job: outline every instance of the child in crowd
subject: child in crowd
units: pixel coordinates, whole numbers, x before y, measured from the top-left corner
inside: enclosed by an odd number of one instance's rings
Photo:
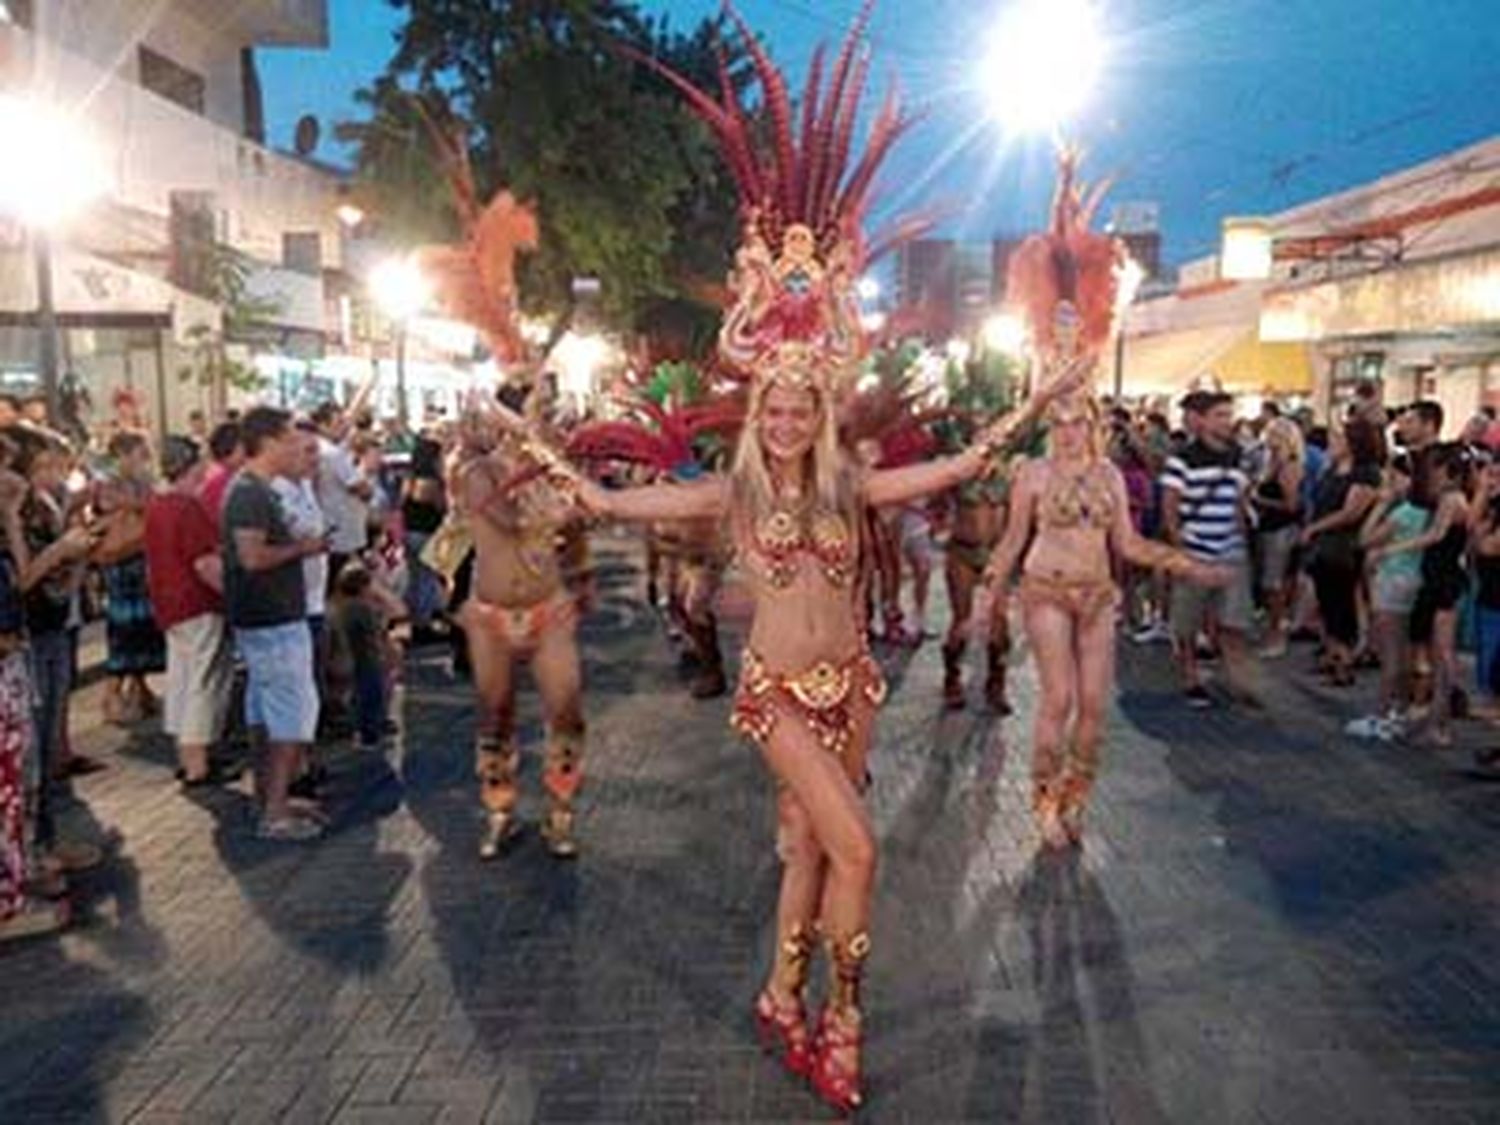
[[[352,686],[356,727],[360,748],[377,749],[384,737],[392,683],[392,669],[399,665],[399,655],[389,634],[387,597],[377,586],[369,570],[358,562],[344,566],[335,584],[335,593],[329,619],[331,639],[330,675],[342,678]]]
[[[1422,584],[1421,555],[1412,550],[1376,558],[1369,566],[1373,639],[1381,667],[1377,708],[1373,714],[1351,721],[1344,729],[1349,736],[1389,742],[1405,735],[1406,711],[1411,704],[1411,667],[1410,616]],[[1378,497],[1361,529],[1359,543],[1365,552],[1374,553],[1391,543],[1415,539],[1425,531],[1432,513],[1412,502],[1409,459],[1400,456],[1386,469]]]

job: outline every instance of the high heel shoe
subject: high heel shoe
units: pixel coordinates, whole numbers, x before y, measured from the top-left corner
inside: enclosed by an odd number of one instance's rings
[[[855,1009],[841,1014],[825,1011],[819,1022],[809,1077],[815,1093],[822,1100],[841,1113],[851,1113],[863,1105],[863,1096],[859,1061],[862,1038],[859,1010]],[[847,1061],[852,1056],[853,1064]]]
[[[758,1037],[764,1050],[777,1058],[787,1070],[797,1077],[808,1077],[812,1067],[812,1047],[806,1021],[805,1007],[800,997],[781,1002],[767,988],[758,995],[754,1008]]]
[[[859,933],[847,939],[829,939],[828,950],[834,967],[829,1000],[820,1018],[814,1041],[810,1079],[815,1092],[825,1102],[841,1113],[851,1113],[863,1105],[861,1066],[862,1026],[860,991],[864,963],[872,946],[867,933]]]
[[[807,1077],[812,1067],[812,1042],[807,1026],[805,1006],[802,997],[806,987],[812,956],[818,939],[812,926],[796,922],[778,946],[775,977],[787,999],[779,999],[769,986],[761,991],[755,1002],[754,1012],[759,1038],[767,1052],[776,1056],[789,1071],[799,1077]]]

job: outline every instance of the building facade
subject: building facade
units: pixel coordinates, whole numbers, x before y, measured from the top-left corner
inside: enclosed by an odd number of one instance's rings
[[[1271,270],[1264,280],[1225,279],[1219,258],[1184,266],[1176,292],[1132,305],[1125,322],[1124,389],[1128,395],[1175,394],[1207,379],[1244,394],[1303,399],[1325,418],[1336,414],[1360,381],[1375,381],[1389,406],[1429,397],[1442,402],[1454,432],[1480,407],[1500,404],[1500,140],[1494,138],[1344,192],[1310,202],[1265,220]]]
[[[65,384],[85,393],[97,421],[122,388],[144,404],[155,427],[178,426],[191,409],[220,407],[235,391],[221,377],[224,370],[255,371],[270,357],[311,364],[345,348],[350,288],[344,269],[346,233],[339,220],[340,176],[326,166],[267,147],[255,51],[270,47],[328,45],[327,0],[0,0],[0,91],[70,116],[96,149],[105,180],[97,199],[52,232],[52,273]],[[30,390],[38,380],[37,282],[30,231],[12,224],[0,231],[0,386],[15,393]]]

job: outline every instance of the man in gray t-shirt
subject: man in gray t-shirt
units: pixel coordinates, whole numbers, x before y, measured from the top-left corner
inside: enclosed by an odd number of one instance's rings
[[[236,477],[227,494],[223,516],[226,606],[228,623],[238,628],[256,628],[286,624],[306,618],[306,597],[304,573],[301,555],[266,570],[248,569],[243,563],[236,548],[236,532],[247,531],[258,532],[266,546],[284,548],[296,542],[272,484],[247,468]]]
[[[307,840],[321,834],[318,820],[291,807],[288,790],[305,748],[315,737],[319,706],[315,684],[312,641],[307,619],[302,559],[327,550],[324,539],[294,537],[272,487],[273,480],[296,471],[301,449],[287,412],[259,406],[244,415],[242,433],[248,459],[229,490],[222,517],[226,614],[247,669],[246,706],[247,725],[264,728],[267,758],[264,769],[257,771],[263,809],[260,836],[281,840]]]

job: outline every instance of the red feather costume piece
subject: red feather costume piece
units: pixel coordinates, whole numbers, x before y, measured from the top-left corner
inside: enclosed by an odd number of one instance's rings
[[[509,362],[523,358],[526,349],[519,332],[515,260],[518,254],[535,250],[539,240],[539,223],[534,209],[517,201],[507,190],[499,193],[486,205],[480,204],[462,124],[454,122],[439,123],[424,108],[421,115],[433,140],[463,228],[464,240],[461,245],[424,247],[417,252],[417,263],[434,287],[436,298],[446,315],[477,328],[497,360]]]
[[[1058,180],[1048,232],[1028,237],[1013,255],[1007,277],[1006,302],[1020,309],[1028,324],[1035,349],[1043,357],[1053,357],[1075,345],[1079,353],[1096,355],[1105,347],[1113,329],[1118,291],[1118,274],[1125,261],[1125,251],[1120,241],[1089,229],[1099,205],[1110,184],[1106,181],[1087,191],[1077,177],[1080,157],[1076,150],[1065,149],[1059,152]],[[1058,338],[1059,309],[1070,304],[1077,319],[1077,343]]]
[[[703,435],[718,434],[732,440],[745,423],[746,405],[743,396],[733,396],[667,409],[645,398],[634,399],[628,404],[631,410],[643,416],[642,420],[620,420],[588,424],[574,431],[568,443],[568,456],[582,460],[619,460],[649,466],[661,475],[679,473],[698,464],[694,442]]]
[[[730,367],[768,378],[806,376],[811,368],[824,383],[844,374],[865,352],[854,285],[869,259],[861,233],[877,172],[895,143],[913,125],[894,89],[874,119],[862,153],[855,160],[854,135],[868,73],[868,55],[861,50],[874,0],[866,0],[831,68],[825,72],[826,50],[817,48],[802,94],[800,118],[794,111],[787,80],[730,4],[724,10],[740,36],[763,94],[769,137],[756,130],[722,59],[719,96],[711,95],[651,57],[627,51],[672,84],[713,132],[737,186],[744,226],[731,285],[735,298],[720,335],[720,353]],[[922,233],[923,224],[909,221],[878,242],[883,249]]]

